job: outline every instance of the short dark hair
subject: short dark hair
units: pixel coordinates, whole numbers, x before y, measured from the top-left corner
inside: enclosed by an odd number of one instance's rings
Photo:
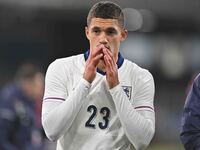
[[[100,2],[99,2],[94,5],[93,5],[88,14],[87,19],[87,26],[89,26],[91,22],[91,19],[95,17],[95,18],[112,19],[117,19],[119,24],[123,29],[124,25],[124,15],[122,10],[119,5],[116,4],[112,2],[108,1],[102,1]]]

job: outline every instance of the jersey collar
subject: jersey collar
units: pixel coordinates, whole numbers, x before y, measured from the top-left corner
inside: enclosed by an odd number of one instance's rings
[[[118,53],[118,58],[117,63],[118,69],[121,67],[124,61],[124,59],[120,53]],[[86,62],[89,56],[89,50],[85,52],[84,55],[85,60]],[[107,72],[104,72],[97,68],[97,72],[103,75],[107,74],[105,73]]]

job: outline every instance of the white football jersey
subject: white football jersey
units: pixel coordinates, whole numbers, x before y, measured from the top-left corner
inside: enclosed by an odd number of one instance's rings
[[[126,134],[122,126],[115,104],[111,95],[106,81],[106,77],[105,73],[98,70],[95,78],[83,103],[69,127],[64,127],[57,142],[57,150],[129,150],[133,147]],[[65,101],[82,79],[85,67],[85,63],[88,57],[88,51],[87,53],[56,60],[49,66],[46,77],[44,100],[43,101],[43,114],[47,113],[51,108],[46,107],[55,107]],[[120,85],[123,89],[127,100],[132,104],[133,109],[149,111],[154,113],[153,99],[154,95],[154,84],[152,75],[146,70],[141,68],[134,63],[122,58],[120,54],[119,55],[117,64],[118,66],[118,74]],[[143,92],[144,88],[143,84],[147,82],[151,82],[148,87],[148,92]],[[64,114],[58,114],[58,118]],[[77,92],[77,97],[79,96],[79,92]]]

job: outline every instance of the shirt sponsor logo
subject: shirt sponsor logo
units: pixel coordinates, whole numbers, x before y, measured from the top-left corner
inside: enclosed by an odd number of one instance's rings
[[[130,101],[131,98],[132,86],[122,86],[123,89]]]

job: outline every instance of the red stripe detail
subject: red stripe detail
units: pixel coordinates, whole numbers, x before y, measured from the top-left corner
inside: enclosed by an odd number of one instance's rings
[[[53,99],[65,101],[65,99],[64,98],[52,97],[48,97],[42,100],[44,100]]]
[[[139,107],[135,107],[135,109],[144,108],[149,108],[153,110],[154,110],[152,107],[148,106],[137,106]]]

